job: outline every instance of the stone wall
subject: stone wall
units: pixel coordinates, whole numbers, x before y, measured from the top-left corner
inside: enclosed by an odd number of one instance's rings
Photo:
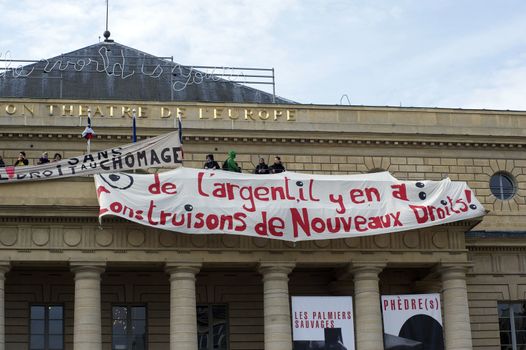
[[[473,344],[476,349],[492,349],[499,348],[500,342],[497,303],[502,302],[514,302],[526,300],[526,246],[523,238],[516,236],[512,238],[506,238],[502,237],[481,239],[473,238],[468,239],[466,244],[469,250],[469,258],[473,265],[467,279],[469,302],[473,339]]]
[[[432,267],[443,262],[472,263],[467,278],[473,347],[478,350],[499,348],[497,301],[526,300],[526,240],[519,235],[514,240],[490,239],[479,236],[464,240],[463,232],[472,228],[469,223],[390,235],[294,244],[241,237],[195,237],[155,231],[111,220],[99,231],[96,221],[96,198],[91,178],[0,186],[0,251],[10,260],[32,262],[53,261],[56,265],[85,256],[107,259],[115,263],[145,262],[152,263],[164,261],[174,254],[187,253],[209,263],[234,262],[245,266],[219,272],[203,270],[197,278],[198,303],[228,303],[231,323],[231,349],[263,349],[262,287],[260,275],[246,267],[273,256],[286,257],[316,269],[309,272],[294,272],[291,276],[291,295],[352,294],[352,285],[335,280],[338,266],[359,259],[386,262],[389,270],[380,276],[381,293],[403,293],[437,291],[435,280],[428,280]],[[251,172],[261,156],[271,163],[278,154],[289,171],[325,174],[361,174],[385,169],[401,180],[439,180],[447,176],[455,181],[466,181],[489,213],[474,229],[478,231],[524,232],[526,227],[526,165],[525,146],[526,114],[520,112],[326,106],[294,106],[294,121],[280,121],[212,119],[218,108],[188,104],[185,125],[185,166],[201,168],[207,153],[212,153],[220,164],[230,149],[237,150],[238,161],[245,172]],[[25,150],[33,164],[45,150],[51,158],[56,151],[69,158],[84,153],[86,145],[80,134],[84,126],[78,116],[26,116],[5,115],[13,109],[6,102],[0,110],[0,155],[11,165],[20,151]],[[6,277],[7,338],[10,349],[27,348],[27,308],[30,302],[63,300],[66,312],[66,343],[72,345],[73,276],[65,268],[59,272],[39,271],[17,266]],[[151,302],[152,349],[161,349],[168,340],[168,321],[169,284],[165,274],[155,269],[140,276],[130,271],[117,271],[113,265],[103,276],[103,341],[107,349],[110,343],[109,307],[114,301]],[[95,119],[97,136],[93,141],[92,150],[100,150],[130,142],[129,118]],[[517,192],[511,200],[498,200],[491,193],[488,180],[497,172],[506,172],[516,180]],[[173,129],[173,120],[152,117],[139,120],[139,136],[153,136]],[[234,106],[241,108],[276,108],[272,106]],[[243,293],[236,284],[238,280],[243,280]],[[206,118],[201,118],[197,109],[202,107]],[[323,270],[314,264],[330,266],[330,270]],[[112,274],[111,283],[105,276]]]

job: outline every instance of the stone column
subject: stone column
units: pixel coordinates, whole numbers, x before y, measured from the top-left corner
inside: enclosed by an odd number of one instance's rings
[[[0,262],[0,350],[5,350],[5,274],[9,271],[10,265],[8,262]]]
[[[356,340],[357,350],[374,350],[383,349],[383,334],[379,287],[379,274],[386,265],[382,263],[353,263],[349,269],[354,278],[354,295]]]
[[[73,341],[75,350],[102,350],[101,322],[101,275],[104,271],[105,263],[93,262],[89,263],[85,262],[70,262],[71,269],[75,276],[74,324],[74,334]]]
[[[288,350],[292,349],[291,321],[289,297],[288,282],[288,276],[296,264],[289,262],[264,262],[259,265],[259,270],[263,277],[264,301],[264,350]]]
[[[444,319],[444,328],[445,346],[447,350],[472,349],[472,342],[468,303],[468,299],[466,281],[466,276],[467,266],[459,265],[450,265],[452,266],[443,265],[438,269],[441,274],[442,284]]]
[[[170,276],[170,350],[197,350],[197,327],[196,304],[196,275],[199,271],[201,267],[201,263],[188,262],[166,263],[166,271]]]

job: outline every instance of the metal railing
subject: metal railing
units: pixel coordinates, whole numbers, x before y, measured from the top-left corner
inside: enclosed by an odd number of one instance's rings
[[[0,85],[5,78],[36,79],[60,79],[62,92],[63,72],[76,72],[99,73],[121,79],[127,79],[134,75],[139,74],[156,79],[162,79],[170,82],[172,92],[170,97],[173,101],[174,91],[181,91],[189,85],[197,85],[204,82],[211,83],[217,82],[219,83],[228,82],[245,85],[272,85],[272,93],[273,103],[276,99],[276,81],[274,68],[192,65],[182,65],[175,63],[172,56],[124,55],[124,51],[120,48],[120,54],[110,47],[101,46],[97,55],[89,55],[85,56],[64,54],[50,59],[35,60],[29,59],[16,59],[8,57],[10,52],[0,53]],[[181,84],[181,79],[176,79],[177,76],[188,79],[185,84]],[[128,64],[127,59],[132,59],[133,64]],[[150,61],[158,60],[157,64]],[[112,51],[111,57],[107,54]]]

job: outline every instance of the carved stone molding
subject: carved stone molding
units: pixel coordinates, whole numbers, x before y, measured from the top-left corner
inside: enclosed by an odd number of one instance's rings
[[[295,242],[287,242],[262,238],[233,235],[194,235],[158,230],[124,222],[107,224],[102,228],[96,224],[80,225],[76,222],[57,225],[54,221],[31,224],[24,222],[22,223],[10,222],[0,227],[0,249],[16,250],[25,249],[34,250],[51,249],[66,250],[104,250],[137,251],[161,250],[244,251],[264,250],[269,251],[314,251],[339,252],[346,251],[391,252],[418,251],[422,252],[451,251],[465,252],[464,235],[461,228],[452,226],[441,226],[434,228],[363,237]]]

